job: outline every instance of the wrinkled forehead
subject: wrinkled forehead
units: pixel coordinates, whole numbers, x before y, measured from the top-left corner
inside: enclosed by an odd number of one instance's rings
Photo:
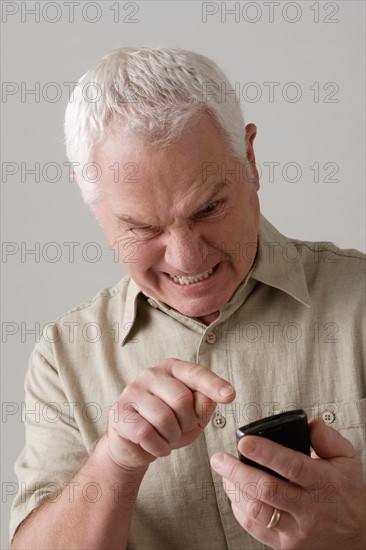
[[[185,130],[179,138],[170,144],[157,145],[132,134],[128,134],[114,125],[105,137],[95,149],[94,160],[100,165],[102,173],[102,184],[105,189],[112,193],[118,189],[123,194],[149,193],[153,192],[157,194],[163,193],[167,197],[182,195],[200,194],[211,184],[226,178],[223,172],[235,174],[238,161],[228,151],[224,138],[209,118],[204,118],[194,125]]]
[[[199,148],[194,137],[181,145],[173,144],[168,147],[147,147],[140,141],[130,141],[120,144],[112,140],[99,157],[108,176],[101,182],[101,199],[107,212],[117,218],[124,219],[129,218],[141,225],[166,226],[182,222],[193,216],[211,200],[223,197],[223,193],[229,193],[229,190],[224,189],[221,166],[227,162],[222,144],[209,143],[209,137]]]

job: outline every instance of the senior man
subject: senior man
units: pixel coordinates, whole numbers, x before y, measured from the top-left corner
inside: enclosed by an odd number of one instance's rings
[[[16,465],[21,489],[12,509],[12,548],[179,549],[242,549],[277,548],[326,549],[363,548],[365,543],[364,434],[365,379],[363,346],[364,256],[355,250],[339,250],[327,243],[314,243],[285,238],[259,213],[258,182],[253,145],[257,128],[252,124],[245,126],[237,99],[221,92],[231,87],[221,70],[207,57],[177,49],[119,49],[113,52],[82,77],[67,110],[65,127],[68,158],[75,163],[76,178],[82,193],[129,276],[57,320],[53,337],[44,335],[32,354],[26,381],[27,408],[47,405],[48,414],[27,418],[27,443]],[[299,406],[314,416],[309,424],[313,453],[310,458],[263,438],[247,436],[238,444],[241,453],[281,474],[288,482],[238,461],[234,429],[250,420]],[[85,325],[98,327],[98,337],[81,338]],[[48,422],[52,409],[57,421]]]

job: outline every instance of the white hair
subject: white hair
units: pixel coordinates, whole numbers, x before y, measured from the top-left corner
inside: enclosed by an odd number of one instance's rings
[[[98,199],[98,170],[94,171],[95,177],[90,177],[90,168],[93,172],[93,152],[95,147],[103,138],[112,123],[118,123],[121,132],[136,135],[150,144],[163,146],[173,143],[182,133],[188,124],[196,120],[198,114],[206,112],[213,118],[222,134],[230,151],[246,164],[245,131],[244,118],[240,108],[239,98],[233,93],[224,93],[232,88],[224,73],[211,59],[197,53],[179,49],[142,47],[138,48],[118,48],[102,58],[100,62],[81,77],[71,96],[65,115],[65,139],[67,156],[74,165],[74,171],[84,200],[92,208]]]

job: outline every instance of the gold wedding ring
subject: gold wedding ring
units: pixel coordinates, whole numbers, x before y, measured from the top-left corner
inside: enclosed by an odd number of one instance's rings
[[[274,510],[271,518],[267,526],[265,527],[270,528],[275,528],[279,522],[281,517],[281,510],[274,508]]]

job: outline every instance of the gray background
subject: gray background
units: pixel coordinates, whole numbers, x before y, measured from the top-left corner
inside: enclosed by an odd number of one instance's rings
[[[256,146],[257,161],[262,172],[260,196],[262,211],[279,230],[290,236],[312,240],[329,240],[341,247],[365,250],[364,181],[364,65],[364,1],[332,2],[80,2],[75,3],[73,22],[65,2],[2,2],[3,59],[2,146],[3,176],[2,187],[2,391],[3,413],[1,426],[2,480],[2,549],[7,546],[7,526],[15,479],[13,464],[24,443],[24,431],[20,411],[23,395],[23,382],[29,355],[37,338],[31,332],[95,294],[100,288],[114,284],[124,274],[105,243],[101,231],[82,201],[77,186],[69,182],[63,143],[63,115],[69,96],[70,82],[74,82],[107,51],[120,46],[170,46],[195,50],[215,59],[239,89],[247,122],[255,122],[259,128]],[[41,181],[25,171],[37,162]],[[40,255],[25,254],[26,249],[37,249]],[[39,88],[39,97],[24,92]],[[70,252],[69,243],[75,243],[73,260]],[[225,13],[237,5],[236,15]],[[274,178],[270,177],[270,166],[274,167]],[[26,11],[36,8],[35,16]],[[216,12],[204,17],[205,11]]]

